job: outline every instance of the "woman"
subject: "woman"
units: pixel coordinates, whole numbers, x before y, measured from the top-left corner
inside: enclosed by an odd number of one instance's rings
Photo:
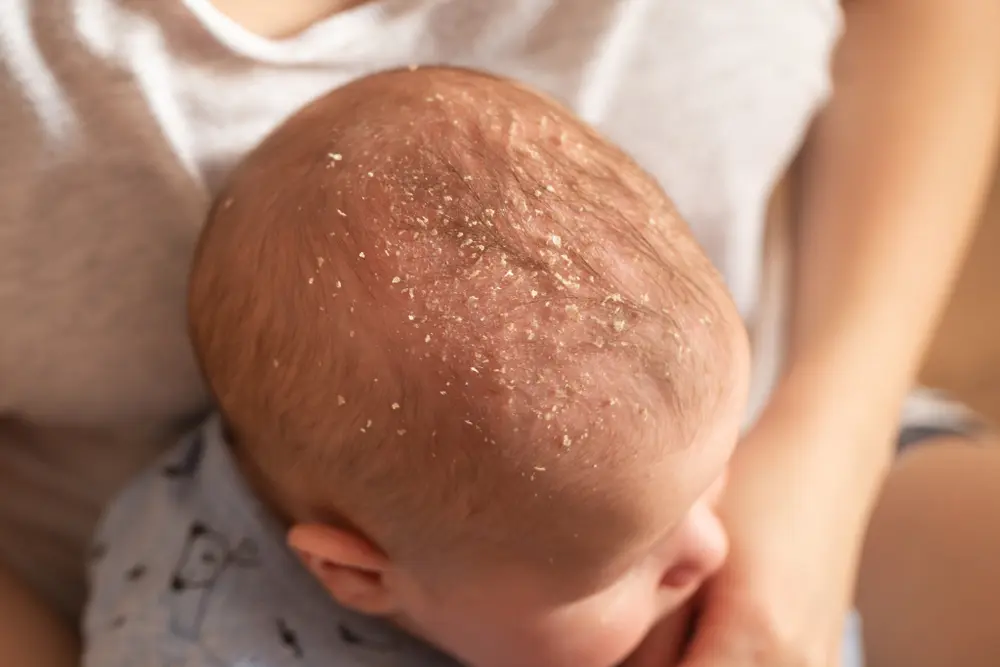
[[[734,557],[712,590],[688,662],[689,667],[829,665],[849,601],[864,526],[889,462],[900,408],[969,237],[994,145],[1000,86],[1000,9],[990,0],[854,0],[841,8],[832,0],[659,0],[516,0],[284,0],[7,0],[0,10],[0,174],[0,379],[0,559],[6,570],[0,590],[0,663],[47,667],[73,663],[75,647],[64,620],[77,614],[82,597],[83,544],[99,509],[124,478],[173,439],[208,407],[186,344],[183,311],[186,265],[206,204],[232,164],[287,113],[326,89],[369,71],[418,62],[446,62],[490,69],[525,80],[561,98],[620,143],[661,179],[722,271],[748,319],[756,311],[764,202],[829,91],[828,60],[845,17],[846,33],[838,51],[835,94],[815,125],[802,161],[800,267],[792,342],[784,372],[766,408],[740,448],[724,510],[733,535]]]

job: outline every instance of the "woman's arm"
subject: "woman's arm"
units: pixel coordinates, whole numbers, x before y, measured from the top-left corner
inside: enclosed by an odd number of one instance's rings
[[[747,667],[751,665],[832,665],[840,639],[840,628],[851,600],[859,550],[867,518],[890,459],[901,403],[909,389],[968,244],[990,171],[1000,120],[1000,4],[995,0],[851,0],[845,3],[846,31],[836,57],[833,100],[816,123],[802,158],[801,189],[796,213],[799,221],[798,286],[792,345],[786,371],[761,419],[736,450],[729,489],[721,510],[731,532],[732,555],[712,588],[685,667]]]
[[[803,156],[797,293],[790,367],[785,383],[817,410],[834,410],[843,425],[858,432],[841,451],[823,452],[824,457],[858,456],[874,483],[888,458],[888,437],[896,425],[900,404],[915,375],[962,260],[989,181],[1000,121],[1000,4],[994,0],[855,0],[846,2],[847,29],[835,63],[835,95],[829,107],[818,120]],[[887,445],[870,447],[872,438]]]
[[[799,239],[792,344],[787,371],[775,395],[773,412],[798,412],[803,431],[801,441],[772,445],[795,447],[802,463],[787,474],[799,475],[816,489],[829,489],[829,506],[839,508],[826,522],[831,536],[850,542],[859,540],[892,453],[902,403],[914,379],[964,257],[990,180],[1000,125],[1000,4],[994,0],[851,0],[845,3],[846,32],[834,64],[834,98],[816,123],[802,156],[798,207]],[[840,477],[840,485],[808,479],[813,474]],[[844,551],[834,570],[853,561],[854,551]]]

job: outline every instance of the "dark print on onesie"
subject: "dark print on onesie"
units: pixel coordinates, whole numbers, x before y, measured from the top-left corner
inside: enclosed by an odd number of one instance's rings
[[[208,603],[215,589],[230,567],[250,568],[258,565],[256,544],[250,539],[242,539],[232,548],[229,538],[221,532],[212,529],[203,523],[196,521],[191,524],[179,559],[170,579],[171,603],[171,629],[177,635],[190,640],[198,639]]]

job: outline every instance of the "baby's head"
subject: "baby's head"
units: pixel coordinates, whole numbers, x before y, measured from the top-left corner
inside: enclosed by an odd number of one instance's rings
[[[723,560],[726,540],[707,500],[723,475],[743,414],[748,366],[745,333],[720,280],[657,184],[626,156],[559,105],[510,81],[461,70],[432,68],[379,74],[338,89],[295,115],[245,160],[218,201],[201,241],[192,276],[190,314],[196,352],[231,433],[236,455],[258,491],[290,523],[289,543],[337,601],[362,613],[387,617],[474,667],[608,667],[623,658],[662,614],[680,605]]]

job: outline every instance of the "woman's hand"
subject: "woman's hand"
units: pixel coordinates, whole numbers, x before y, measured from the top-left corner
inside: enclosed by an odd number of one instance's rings
[[[813,440],[809,446],[838,448],[837,437],[851,437],[832,427],[826,435],[810,423],[811,419],[774,405],[741,445],[720,511],[730,531],[731,554],[722,571],[707,586],[693,640],[681,663],[683,667],[832,667],[838,664],[843,628],[852,598],[855,568],[867,509],[864,499],[868,494],[850,470],[816,469],[807,457],[800,456],[805,438]]]

